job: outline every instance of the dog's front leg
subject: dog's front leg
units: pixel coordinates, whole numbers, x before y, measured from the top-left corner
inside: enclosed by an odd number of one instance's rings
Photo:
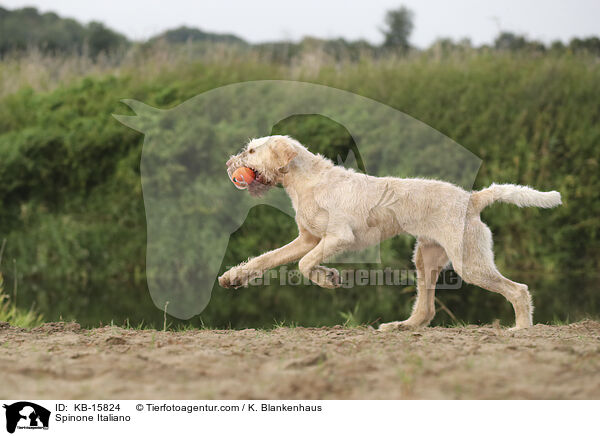
[[[335,235],[328,235],[321,240],[318,245],[305,255],[299,262],[299,268],[302,274],[313,282],[322,287],[331,289],[339,287],[341,284],[339,273],[335,268],[328,268],[320,265],[324,260],[336,254],[346,250],[354,243],[354,237],[351,231]]]
[[[318,244],[319,239],[301,229],[300,234],[295,240],[280,248],[263,254],[228,270],[218,279],[220,285],[227,288],[231,287],[235,288],[248,285],[249,281],[255,278],[262,276],[264,272],[274,267],[292,262],[301,258],[313,249]]]

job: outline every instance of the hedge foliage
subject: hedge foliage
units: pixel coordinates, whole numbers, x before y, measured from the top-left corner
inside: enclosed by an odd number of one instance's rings
[[[183,63],[179,68],[141,79],[134,73],[86,77],[45,94],[23,87],[0,100],[0,236],[7,239],[5,260],[16,259],[20,305],[35,304],[47,319],[75,319],[90,326],[101,323],[162,323],[162,313],[150,300],[145,278],[146,222],[140,179],[142,135],[120,124],[110,114],[131,114],[119,100],[130,97],[160,108],[171,108],[200,93],[230,83],[262,79],[304,80],[339,88],[385,103],[435,128],[484,160],[475,183],[475,190],[493,182],[527,184],[541,190],[560,190],[565,205],[555,210],[522,209],[498,203],[482,213],[495,235],[497,264],[509,278],[530,284],[537,309],[536,320],[573,319],[600,314],[600,300],[595,280],[600,264],[600,171],[600,63],[588,56],[546,54],[535,58],[497,53],[435,59],[423,56],[398,61],[325,66],[310,72],[257,61]],[[359,322],[393,321],[408,315],[415,287],[359,287],[329,291],[314,286],[282,287],[274,284],[235,291],[214,288],[210,306],[190,323],[222,327],[266,327],[277,321],[306,325],[337,324],[349,319]],[[223,265],[230,265],[290,241],[295,235],[294,220],[269,206],[254,207],[245,222],[231,239]],[[459,319],[466,322],[512,321],[512,309],[501,297],[464,284],[463,291],[440,291],[437,298]],[[333,159],[353,144],[344,128],[320,116],[295,117],[274,126],[273,133],[291,134]],[[409,268],[413,239],[400,236],[382,245],[386,265]],[[434,322],[441,323],[452,321],[443,310]],[[13,283],[12,271],[3,271],[6,283]]]

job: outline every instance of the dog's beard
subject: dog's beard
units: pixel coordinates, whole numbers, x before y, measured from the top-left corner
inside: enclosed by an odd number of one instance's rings
[[[267,183],[263,183],[257,180],[254,181],[248,185],[248,192],[251,196],[256,197],[260,197],[266,193],[272,186],[272,185]]]

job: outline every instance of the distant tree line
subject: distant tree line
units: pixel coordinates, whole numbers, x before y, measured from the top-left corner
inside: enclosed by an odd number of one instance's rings
[[[390,55],[404,55],[417,49],[409,43],[414,26],[414,13],[404,6],[386,13],[381,31],[384,37],[381,45],[374,45],[365,40],[349,41],[343,38],[327,39],[307,37],[298,42],[279,41],[252,45],[236,35],[212,33],[184,26],[161,33],[141,45],[148,49],[161,42],[173,45],[190,44],[223,44],[257,52],[275,61],[288,62],[306,53],[320,52],[323,56],[336,60],[356,60],[363,56],[378,57]],[[33,7],[9,10],[0,7],[0,56],[16,52],[23,52],[33,48],[49,54],[73,54],[88,55],[94,59],[101,53],[114,53],[128,48],[132,43],[125,36],[106,27],[98,21],[83,25],[75,20],[61,17],[54,13],[41,13]],[[515,52],[554,52],[587,53],[600,56],[600,41],[599,37],[573,38],[567,45],[558,40],[548,45],[511,32],[501,32],[491,46],[474,47],[468,39],[457,41],[446,38],[439,39],[429,48],[446,52],[470,50],[491,50]]]
[[[221,34],[205,32],[199,29],[182,26],[181,27],[167,31],[155,37],[151,38],[149,42],[153,42],[162,39],[169,43],[175,44],[180,43],[197,42],[199,41],[206,42],[236,44],[247,45],[248,43],[243,39],[232,34]]]
[[[109,29],[99,22],[92,22],[85,26],[75,20],[63,18],[54,13],[40,13],[37,9],[29,7],[21,9],[9,10],[0,7],[0,56],[10,52],[19,52],[34,48],[50,54],[67,53],[87,54],[94,58],[101,52],[112,52],[126,47],[129,43],[126,37],[114,31]]]

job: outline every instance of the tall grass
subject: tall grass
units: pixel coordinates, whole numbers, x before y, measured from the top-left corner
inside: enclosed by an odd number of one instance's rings
[[[0,247],[0,321],[7,322],[14,326],[26,328],[34,327],[42,323],[43,317],[32,308],[28,310],[23,310],[16,307],[16,280],[15,283],[13,298],[13,302],[5,291],[4,286],[4,279],[1,268],[6,239],[4,239]]]
[[[114,53],[102,53],[93,59],[85,53],[61,54],[52,55],[33,47],[26,51],[4,55],[0,60],[0,98],[14,93],[23,88],[30,88],[35,91],[48,92],[84,77],[123,76],[135,76],[137,80],[149,81],[168,73],[175,73],[180,78],[188,74],[197,74],[200,65],[229,69],[242,69],[246,67],[264,69],[265,76],[272,76],[275,70],[281,78],[303,80],[317,80],[322,74],[336,72],[343,73],[348,69],[357,69],[363,73],[365,68],[378,70],[382,68],[395,69],[416,61],[437,62],[452,60],[460,62],[486,53],[480,49],[442,50],[435,46],[425,52],[414,52],[401,56],[392,53],[377,55],[371,50],[359,50],[355,53],[350,53],[338,46],[334,55],[322,41],[307,38],[300,49],[293,50],[293,45],[284,43],[254,47],[217,43],[194,43],[173,45],[159,39],[150,45],[134,44],[127,50]]]
[[[190,65],[199,63],[216,64],[222,67],[261,63],[264,56],[257,52],[226,44],[208,44],[199,43],[173,46],[158,40],[149,47],[139,44],[133,45],[128,51],[111,54],[102,53],[93,59],[85,54],[68,54],[54,55],[32,48],[26,51],[7,55],[0,59],[0,98],[14,93],[23,88],[30,88],[36,91],[47,92],[85,77],[121,76],[135,76],[136,80],[147,81],[169,72],[179,71],[183,67],[185,71]]]

